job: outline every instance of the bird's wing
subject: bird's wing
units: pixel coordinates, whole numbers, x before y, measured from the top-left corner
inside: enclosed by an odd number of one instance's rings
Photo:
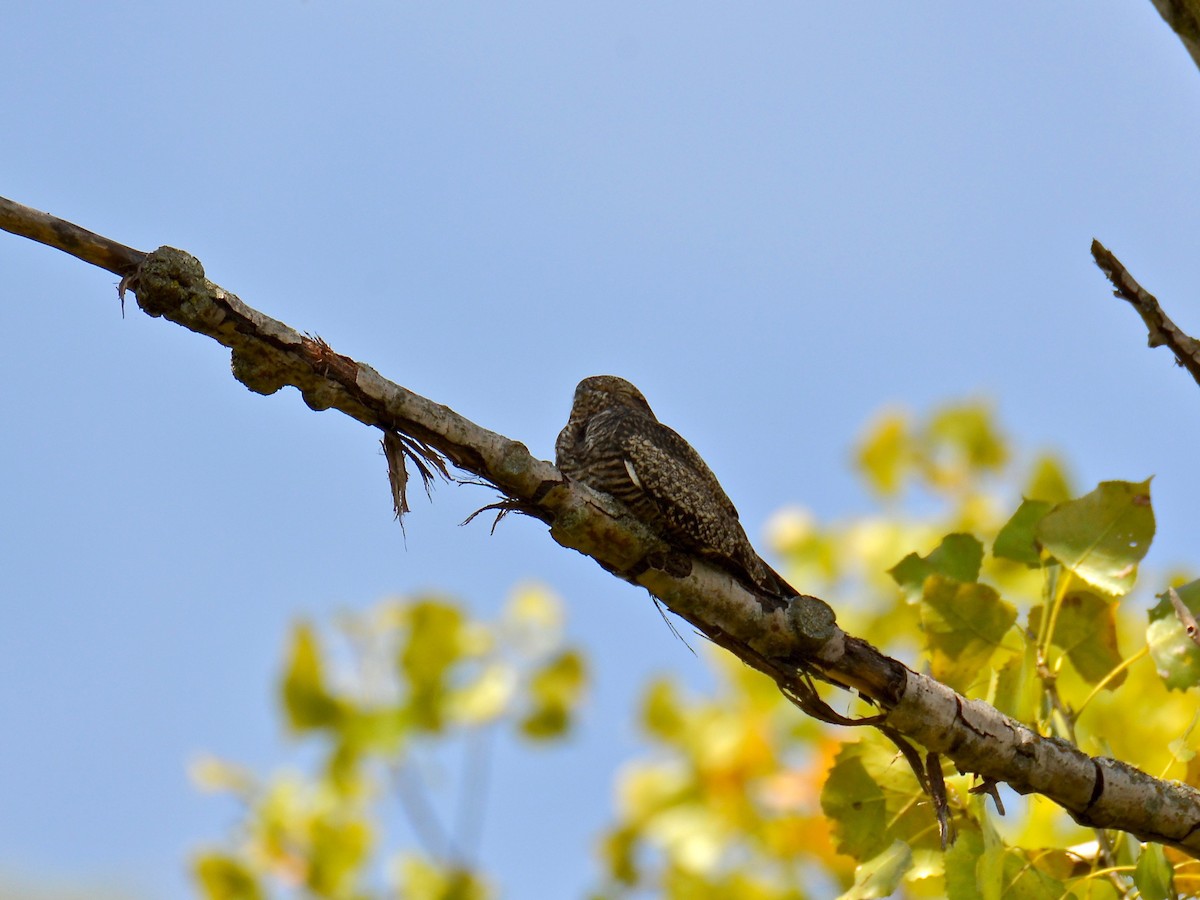
[[[626,433],[621,443],[627,474],[656,507],[670,533],[688,548],[724,557],[744,568],[749,545],[735,508],[711,471],[696,451],[674,431],[660,423],[653,423],[653,430],[636,429]]]
[[[710,469],[696,451],[673,430],[655,422],[653,429],[638,428],[627,431],[621,442],[625,472],[634,488],[655,508],[670,539],[681,548],[704,556],[728,571],[752,589],[756,588],[776,597],[785,598],[798,593],[758,556],[740,523],[736,509]]]

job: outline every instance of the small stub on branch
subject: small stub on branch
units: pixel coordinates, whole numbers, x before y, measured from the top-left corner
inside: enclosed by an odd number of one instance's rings
[[[825,645],[837,631],[835,614],[831,607],[820,599],[805,594],[789,598],[786,616],[802,648],[806,650],[814,650]]]

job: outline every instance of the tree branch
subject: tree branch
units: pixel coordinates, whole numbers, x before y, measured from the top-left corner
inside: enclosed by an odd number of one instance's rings
[[[1175,31],[1196,64],[1200,67],[1200,0],[1151,0],[1166,23]]]
[[[0,197],[0,229],[31,239],[64,251],[84,261],[124,277],[134,271],[148,254],[133,249],[58,218]]]
[[[1146,324],[1149,333],[1148,342],[1149,347],[1167,346],[1175,355],[1177,364],[1187,369],[1194,379],[1200,385],[1200,342],[1185,333],[1167,316],[1154,296],[1142,288],[1119,260],[1106,248],[1094,239],[1091,246],[1091,251],[1096,263],[1114,286],[1114,295],[1123,299],[1131,304]]]
[[[165,247],[147,255],[127,248],[15,204],[5,204],[0,228],[37,239],[123,276],[122,287],[135,291],[140,308],[208,336],[232,349],[234,377],[261,395],[294,385],[312,409],[335,408],[365,424],[406,435],[502,492],[511,506],[548,523],[554,541],[592,557],[608,570],[641,586],[720,645],[777,681],[785,694],[819,717],[830,709],[812,696],[808,673],[857,690],[882,710],[881,725],[951,760],[959,770],[1053,799],[1084,825],[1125,830],[1141,839],[1163,842],[1200,858],[1200,792],[1184,784],[1159,780],[1121,761],[1090,757],[1068,742],[1043,737],[981,701],[970,700],[837,628],[831,609],[816,597],[796,597],[785,606],[765,604],[724,572],[696,559],[681,558],[610,498],[566,480],[554,466],[531,456],[524,445],[483,428],[445,407],[386,380],[371,368],[245,305],[237,297],[205,279],[201,263],[181,251]],[[143,260],[131,274],[127,267],[137,257]]]

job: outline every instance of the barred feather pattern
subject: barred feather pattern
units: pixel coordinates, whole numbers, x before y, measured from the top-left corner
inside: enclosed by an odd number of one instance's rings
[[[594,376],[583,380],[577,387],[569,421],[556,440],[556,465],[569,477],[622,502],[633,515],[677,549],[704,558],[727,570],[751,590],[778,598],[796,596],[796,592],[756,554],[744,530],[734,506],[703,459],[678,433],[658,421],[640,390],[617,376]]]

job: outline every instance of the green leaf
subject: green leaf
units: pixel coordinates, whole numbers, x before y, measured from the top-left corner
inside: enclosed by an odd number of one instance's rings
[[[845,744],[839,752],[822,791],[821,800],[822,810],[831,821],[838,851],[860,859],[870,858],[887,846],[887,805],[883,790],[868,771],[863,758],[865,747],[861,744]]]
[[[946,900],[984,900],[978,881],[977,867],[985,849],[982,835],[975,829],[961,831],[944,855]]]
[[[959,836],[955,846],[947,852],[946,869],[946,889],[947,900],[1057,900],[1076,896],[1067,890],[1063,882],[1048,874],[1042,867],[1055,854],[1044,851],[1032,851],[1006,846],[989,821],[981,821],[982,834],[969,831]],[[1099,896],[1113,896],[1107,890]],[[959,850],[958,843],[965,840],[964,846]]]
[[[1200,683],[1200,649],[1188,635],[1185,628],[1176,615],[1168,593],[1160,594],[1160,602],[1149,611],[1150,624],[1147,629],[1147,642],[1158,673],[1169,690],[1184,690]],[[1200,617],[1200,579],[1176,589],[1183,604],[1195,616]]]
[[[1146,641],[1158,675],[1169,690],[1185,691],[1200,683],[1200,647],[1196,647],[1181,625],[1169,619],[1160,619],[1146,628]]]
[[[213,852],[201,854],[195,858],[192,864],[193,875],[197,882],[203,895],[206,900],[262,900],[265,896],[255,873],[246,863],[225,854]]]
[[[883,851],[896,839],[903,840],[915,849],[937,846],[939,842],[935,821],[924,799],[923,792],[908,766],[898,758],[893,745],[872,735],[852,744],[843,745],[837,755],[821,794],[821,808],[830,821],[838,851],[864,861]]]
[[[1133,878],[1143,900],[1167,900],[1175,895],[1173,883],[1173,870],[1166,858],[1162,845],[1155,843],[1148,843],[1143,848],[1134,871]]]
[[[1086,590],[1071,590],[1063,598],[1051,640],[1052,644],[1064,650],[1078,673],[1090,684],[1097,684],[1124,660],[1118,648],[1114,604]],[[1029,628],[1035,633],[1039,632],[1044,607],[1038,606],[1030,610]],[[1124,682],[1127,673],[1122,672],[1107,685],[1108,690],[1114,690]]]
[[[983,556],[982,544],[972,534],[955,533],[944,537],[938,547],[925,557],[910,553],[888,572],[903,590],[907,600],[911,603],[921,599],[926,579],[931,575],[941,574],[960,582],[975,582],[979,574]]]
[[[995,590],[988,586],[975,583],[965,584],[935,573],[926,579],[921,610],[921,621],[931,659],[933,676],[956,689],[964,689],[976,680],[1016,620],[1016,608],[1001,599]]]
[[[979,860],[976,864],[976,885],[983,900],[1001,900],[1007,882],[1004,878],[1004,860],[1008,855],[1008,847],[1004,846],[996,832],[989,828],[989,832],[984,832],[983,852],[979,854]]]
[[[1138,563],[1145,556],[1154,534],[1155,527],[1148,480],[1138,483],[1113,481],[1101,483],[1095,490],[1081,498],[1060,504],[1042,518],[1035,528],[1035,536],[1042,546],[1065,566],[1091,585],[1112,596],[1127,594],[1134,582]]]
[[[1043,871],[1033,861],[1040,855],[1016,848],[1010,848],[1004,855],[1003,897],[1019,898],[1019,900],[1060,900],[1071,896],[1062,882]]]
[[[989,700],[996,708],[1019,721],[1028,723],[1033,721],[1042,696],[1042,685],[1036,670],[1037,648],[1033,641],[1026,641],[1024,652],[1014,656],[999,669],[996,676],[995,687]]]
[[[875,900],[888,897],[897,889],[904,875],[912,865],[912,850],[904,841],[896,840],[884,851],[856,867],[854,885],[840,896],[838,900]]]
[[[1035,528],[1037,524],[1052,507],[1051,503],[1039,500],[1024,499],[1018,509],[997,535],[993,545],[993,555],[997,558],[1008,559],[1023,563],[1031,567],[1039,567],[1041,563],[1040,548],[1035,537]]]
[[[302,622],[294,625],[282,686],[283,704],[289,725],[293,730],[302,731],[329,727],[337,722],[340,711],[338,701],[326,690],[319,648],[314,631],[309,624]]]
[[[575,651],[564,651],[534,673],[530,685],[533,707],[520,724],[525,735],[535,739],[546,739],[560,736],[566,732],[570,723],[570,714],[582,695],[586,682],[586,673],[582,657]]]

